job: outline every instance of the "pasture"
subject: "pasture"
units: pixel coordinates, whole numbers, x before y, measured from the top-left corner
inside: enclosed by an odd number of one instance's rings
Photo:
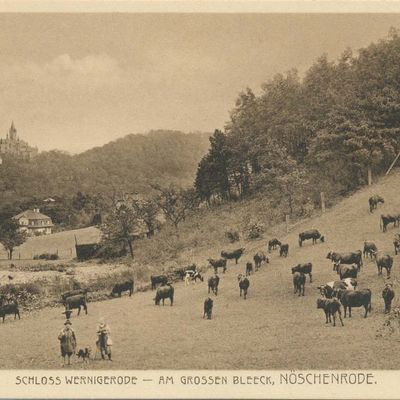
[[[186,286],[182,282],[175,285],[174,306],[154,306],[155,292],[148,291],[88,305],[88,315],[74,313],[71,320],[77,336],[78,348],[90,345],[94,354],[97,320],[103,316],[110,326],[113,343],[113,362],[96,360],[86,364],[75,362],[68,368],[108,369],[400,369],[400,361],[395,355],[400,349],[399,334],[383,338],[377,337],[377,332],[386,319],[381,294],[386,278],[378,275],[375,263],[366,258],[358,278],[358,287],[372,289],[372,313],[364,320],[362,308],[353,308],[352,319],[344,318],[344,327],[327,324],[322,310],[317,310],[318,286],[338,278],[326,256],[330,250],[341,251],[362,250],[364,240],[374,241],[380,250],[394,255],[392,238],[400,229],[390,226],[386,234],[379,231],[379,217],[381,213],[400,210],[398,191],[400,184],[400,174],[381,179],[379,183],[359,191],[322,215],[298,224],[288,233],[278,237],[289,245],[289,257],[280,258],[277,250],[269,254],[270,264],[264,264],[258,272],[250,276],[250,285],[247,301],[239,297],[237,275],[244,272],[247,260],[253,262],[253,255],[259,250],[266,251],[269,235],[265,235],[265,239],[252,242],[239,242],[226,248],[246,247],[246,251],[236,266],[232,259],[225,274],[219,273],[220,281],[218,296],[210,295],[214,300],[213,320],[202,319],[204,301],[207,296],[207,279],[213,272],[212,268],[207,271],[204,282]],[[0,325],[0,339],[4,344],[2,350],[2,368],[36,369],[59,368],[61,364],[57,336],[65,321],[62,308],[49,308],[27,315],[22,314],[19,322],[8,316],[5,323]],[[304,298],[293,294],[291,266],[308,262],[313,263],[313,284],[307,275]],[[325,236],[325,243],[312,244],[307,240],[300,249],[298,242],[298,232],[315,227]],[[400,289],[398,281],[400,274],[399,256],[395,256],[391,279],[396,295],[393,306],[399,305]],[[375,193],[382,195],[386,201],[372,215],[369,211],[368,198]],[[193,260],[203,266],[206,259],[217,255],[222,249],[210,248],[208,252],[196,253]]]

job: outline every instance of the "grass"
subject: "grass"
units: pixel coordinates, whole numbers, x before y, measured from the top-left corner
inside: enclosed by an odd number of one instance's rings
[[[88,315],[72,316],[79,347],[90,345],[94,348],[95,329],[99,317],[104,317],[110,326],[113,340],[113,363],[93,361],[88,365],[75,363],[72,368],[99,369],[342,369],[400,369],[400,361],[395,355],[400,349],[398,333],[381,339],[377,334],[387,320],[381,295],[386,276],[378,276],[375,264],[366,258],[358,280],[360,288],[370,288],[372,292],[372,313],[364,320],[361,308],[353,309],[353,317],[344,319],[344,327],[325,324],[325,316],[316,306],[319,285],[338,278],[326,256],[329,250],[350,251],[361,249],[364,240],[373,240],[380,250],[394,255],[392,237],[399,229],[389,228],[387,234],[379,231],[379,214],[400,209],[398,190],[400,186],[400,173],[384,178],[377,184],[363,189],[338,204],[324,214],[296,223],[287,234],[283,224],[273,226],[262,240],[236,242],[233,247],[247,247],[237,266],[230,260],[227,273],[221,275],[220,289],[217,297],[213,295],[214,305],[213,320],[202,320],[204,298],[208,296],[206,282],[188,286],[176,283],[174,306],[154,306],[154,292],[149,291],[107,301],[90,303]],[[22,369],[59,368],[60,362],[57,335],[64,321],[61,308],[48,308],[37,313],[21,315],[22,319],[15,322],[9,315],[0,330],[0,341],[7,344],[2,351],[2,369]],[[221,220],[214,219],[215,231],[210,230],[210,221],[205,217],[204,226],[198,218],[198,229],[205,237],[197,239],[200,235],[184,230],[176,240],[192,243],[198,242],[192,254],[193,260],[204,266],[207,258],[217,256],[221,250],[221,240],[226,240],[221,232],[227,230],[236,218],[242,218],[250,209],[244,207],[232,216],[226,207],[218,211]],[[280,258],[276,252],[270,253],[270,264],[264,265],[260,271],[250,277],[250,287],[247,301],[240,298],[236,275],[244,271],[245,265],[258,250],[266,250],[267,239],[275,235],[290,245],[288,258]],[[305,297],[293,295],[291,267],[302,262],[313,262],[313,283],[307,278]],[[297,242],[298,232],[315,227],[325,235],[327,242],[314,245],[307,241],[300,249]],[[400,256],[395,256],[392,280],[396,294],[394,308],[400,304],[399,267]],[[369,214],[368,199],[374,192],[382,195],[386,201],[375,213]],[[146,267],[140,272],[144,279],[151,269]],[[180,263],[183,259],[176,260],[171,259],[166,263]],[[159,270],[162,265],[151,265],[152,269]],[[186,249],[187,262],[191,254],[190,249]],[[46,351],[36,351],[46,343]],[[169,245],[158,239],[164,249]],[[224,241],[223,247],[231,247]],[[206,278],[213,273],[209,269]]]

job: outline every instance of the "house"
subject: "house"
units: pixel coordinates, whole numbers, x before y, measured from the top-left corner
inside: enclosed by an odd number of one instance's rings
[[[40,213],[40,209],[36,208],[32,210],[27,210],[13,217],[13,219],[18,221],[20,229],[20,231],[26,232],[30,236],[43,235],[47,235],[52,233],[52,229],[53,225],[51,218],[41,213]]]

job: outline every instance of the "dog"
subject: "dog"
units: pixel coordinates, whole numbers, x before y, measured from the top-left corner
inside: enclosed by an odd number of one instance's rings
[[[78,358],[78,361],[81,357],[82,361],[83,362],[87,362],[88,364],[90,359],[91,353],[91,349],[90,347],[80,348],[79,350],[76,354]]]

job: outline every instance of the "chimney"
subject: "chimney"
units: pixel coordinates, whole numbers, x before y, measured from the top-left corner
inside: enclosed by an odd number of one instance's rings
[[[35,208],[32,210],[36,213],[39,213],[40,212],[39,208]]]

